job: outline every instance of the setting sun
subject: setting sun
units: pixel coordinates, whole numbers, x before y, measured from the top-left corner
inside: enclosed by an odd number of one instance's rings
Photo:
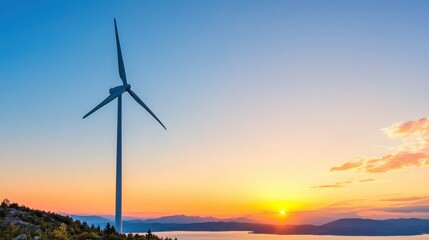
[[[280,210],[280,215],[285,215],[286,213],[286,211],[284,210]]]

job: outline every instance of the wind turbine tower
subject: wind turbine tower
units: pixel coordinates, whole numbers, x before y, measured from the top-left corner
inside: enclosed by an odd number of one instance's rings
[[[128,92],[134,100],[138,103],[166,130],[166,128],[162,122],[158,118],[148,107],[131,89],[131,85],[127,83],[127,81],[121,49],[117,27],[116,19],[114,19],[115,32],[117,49],[118,63],[119,71],[119,75],[121,79],[123,84],[119,86],[110,89],[109,91],[110,95],[98,105],[84,116],[83,118],[87,117],[99,109],[113,100],[117,98],[118,100],[117,123],[117,143],[116,166],[116,187],[115,210],[115,229],[120,233],[122,233],[122,93]]]

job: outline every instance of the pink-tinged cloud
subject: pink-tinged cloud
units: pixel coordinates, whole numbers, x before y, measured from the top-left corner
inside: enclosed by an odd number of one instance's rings
[[[429,118],[422,118],[412,121],[402,122],[394,125],[388,128],[382,129],[389,137],[398,137],[406,135],[425,135],[429,134]]]
[[[342,171],[352,169],[358,168],[365,164],[363,160],[357,160],[359,161],[354,161],[348,162],[338,167],[335,167],[331,168],[331,171]]]
[[[417,120],[399,123],[387,128],[381,130],[389,137],[398,137],[402,139],[403,143],[394,149],[393,153],[383,156],[375,158],[360,158],[330,169],[331,172],[338,171],[352,170],[352,169],[368,173],[382,173],[406,168],[419,167],[429,165],[429,118],[421,118]]]
[[[381,173],[404,168],[413,167],[418,167],[426,165],[429,165],[429,154],[425,153],[411,153],[403,152],[397,154],[387,155],[377,159],[370,159],[366,161],[363,167],[364,171],[368,173]]]
[[[399,153],[387,155],[379,158],[370,158],[356,162],[349,162],[338,167],[334,167],[329,171],[342,171],[351,169],[355,169],[359,171],[363,171],[367,173],[382,173],[394,170],[398,170],[404,168],[417,167],[429,165],[429,153],[425,153],[421,152],[417,153],[403,152],[399,152]]]

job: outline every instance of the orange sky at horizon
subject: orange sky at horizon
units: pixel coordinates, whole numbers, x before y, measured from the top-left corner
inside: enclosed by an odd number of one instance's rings
[[[248,175],[240,164],[242,172],[239,179],[234,175],[234,165],[230,165],[231,169],[222,171],[222,178],[213,178],[208,174],[194,174],[194,178],[202,181],[187,182],[189,178],[181,179],[184,175],[177,174],[174,179],[163,176],[163,171],[169,173],[168,168],[153,175],[147,174],[142,178],[135,169],[129,168],[129,162],[125,168],[123,211],[125,216],[148,218],[179,214],[220,217],[225,218],[245,216],[269,223],[288,223],[323,222],[325,218],[332,219],[346,217],[390,218],[395,217],[429,217],[426,212],[416,212],[400,208],[416,206],[417,207],[429,201],[429,197],[420,183],[420,179],[426,176],[426,168],[410,168],[415,161],[409,158],[410,164],[401,159],[404,169],[398,169],[398,165],[391,165],[394,171],[384,168],[385,172],[382,179],[376,174],[366,174],[361,171],[351,172],[327,167],[321,172],[317,169],[313,169],[317,176],[304,178],[304,183],[282,184],[275,172],[268,179],[265,175],[260,178],[251,170]],[[76,180],[74,184],[70,182],[75,164],[57,166],[71,171],[57,173],[55,182],[42,173],[37,174],[23,166],[21,173],[32,178],[32,182],[16,182],[14,186],[0,183],[1,189],[0,196],[36,209],[73,214],[90,215],[94,214],[109,215],[113,212],[114,200],[113,202],[114,188],[112,184],[102,184],[107,179],[114,179],[113,173],[101,168],[97,171],[80,169],[82,179],[86,176],[87,180]],[[429,119],[424,118],[391,126],[393,130],[383,129],[391,135],[394,129],[400,129],[402,134],[406,134],[407,141],[399,145],[399,151],[408,151],[407,147],[411,144],[410,152],[425,152],[429,145],[422,144],[422,140],[429,136]],[[300,174],[285,171],[291,178],[298,179]],[[263,170],[264,165],[259,165],[254,161],[256,172]],[[156,179],[157,186],[149,181],[139,182],[140,179]],[[94,180],[93,175],[99,175],[100,181]],[[418,138],[417,147],[412,137]],[[314,185],[322,179],[324,184]],[[409,178],[409,172],[413,172],[413,178]],[[185,167],[192,171],[194,166]],[[212,165],[213,171],[219,165]],[[401,124],[409,127],[401,129]],[[392,146],[385,150],[392,151]],[[51,188],[56,188],[54,195]],[[398,193],[397,188],[403,189]],[[396,213],[393,208],[399,209]],[[49,174],[47,168],[45,174]],[[279,213],[285,211],[284,215]]]

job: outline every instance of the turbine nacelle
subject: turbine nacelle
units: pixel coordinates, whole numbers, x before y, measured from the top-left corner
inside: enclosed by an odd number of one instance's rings
[[[123,85],[122,85],[112,88],[109,89],[109,93],[111,94],[113,93],[120,92],[122,93],[126,91],[130,90],[131,86],[130,84],[125,84]]]

